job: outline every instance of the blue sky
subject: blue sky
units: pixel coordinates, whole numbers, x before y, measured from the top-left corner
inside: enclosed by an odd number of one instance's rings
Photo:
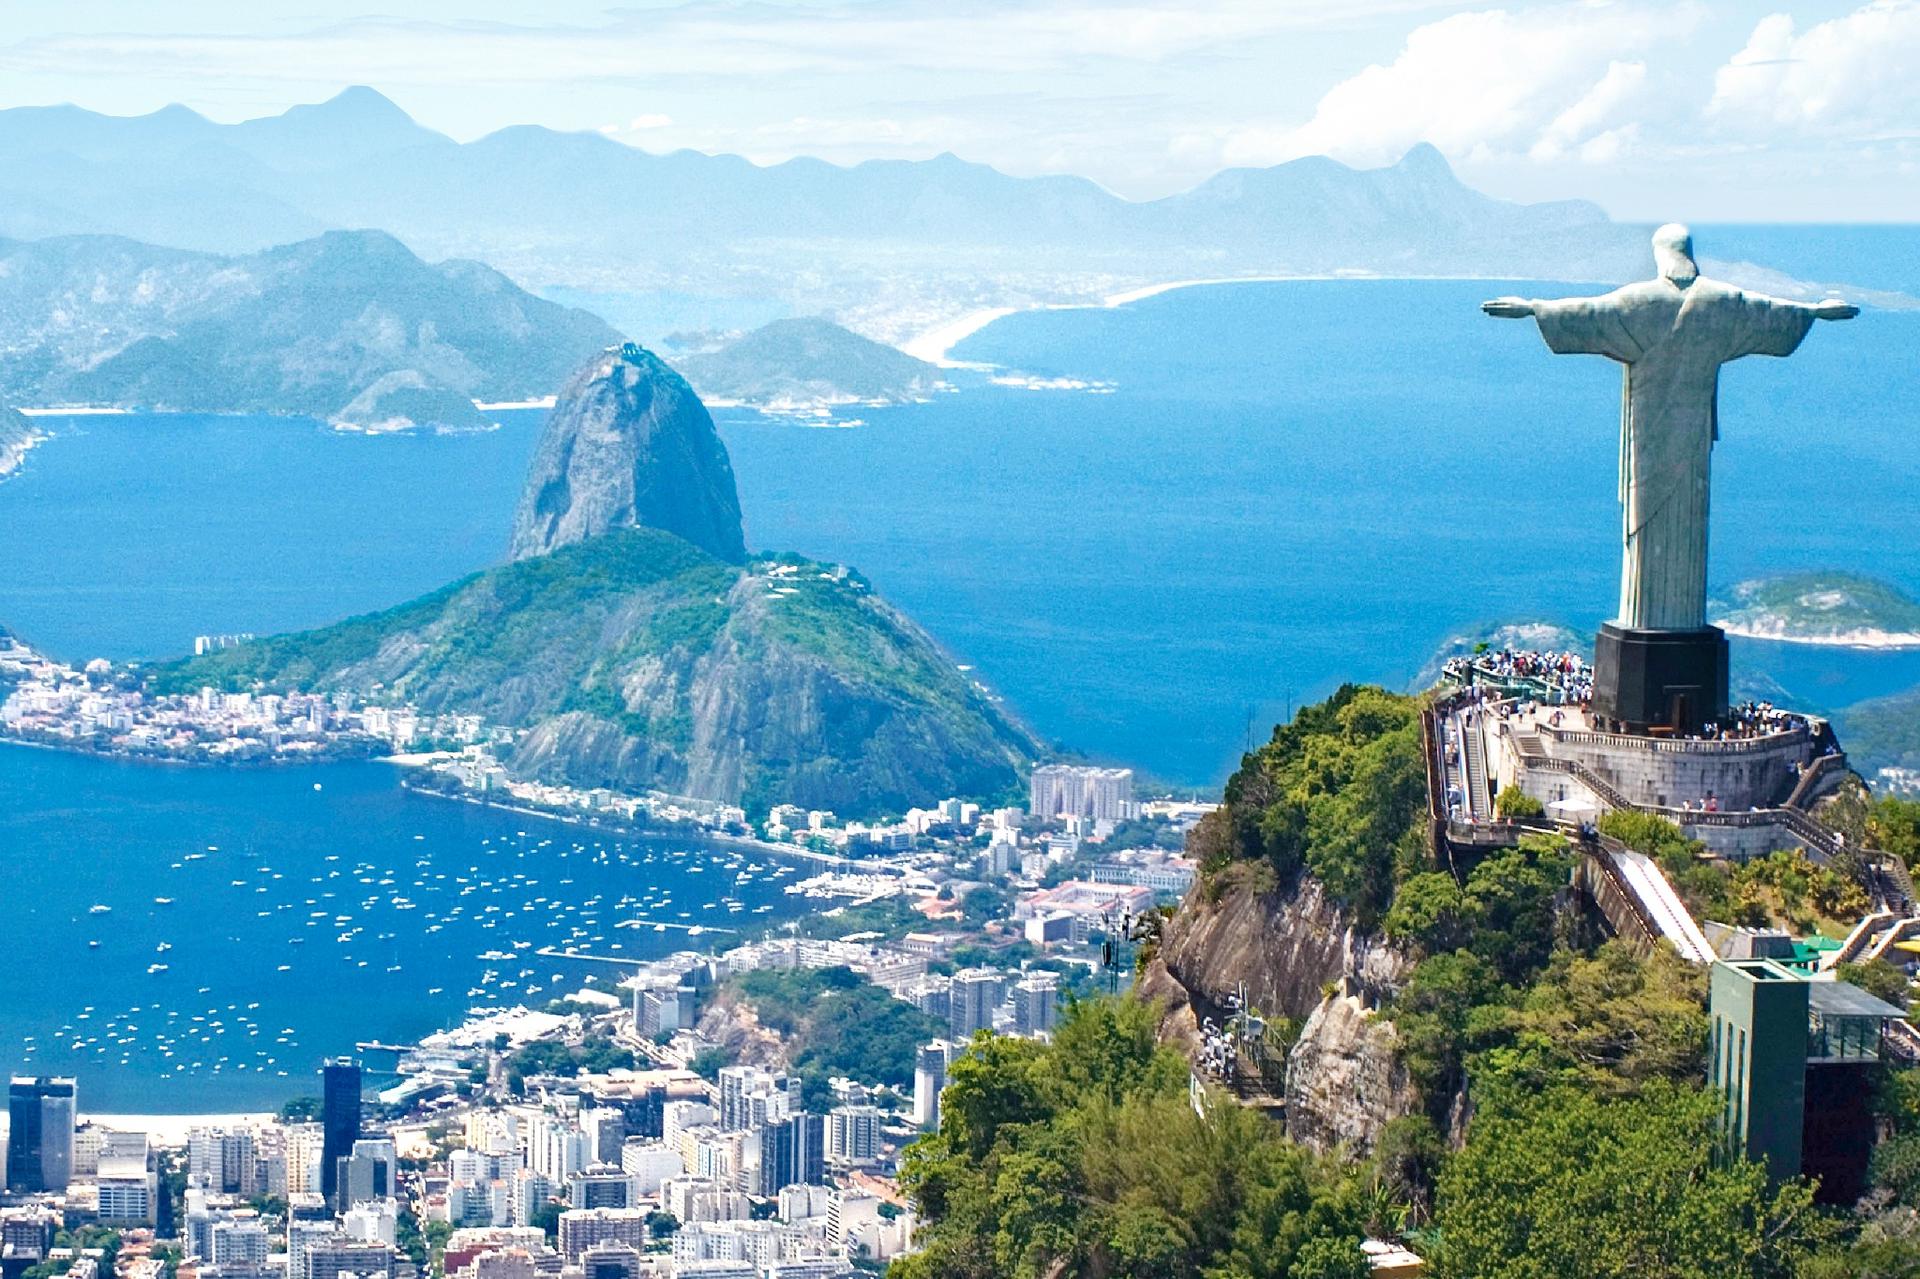
[[[423,123],[465,140],[516,122],[605,132],[647,150],[731,151],[765,163],[804,153],[840,162],[952,152],[1020,174],[1078,172],[1132,198],[1190,187],[1220,169],[1324,153],[1361,166],[1389,161],[1418,139],[1436,143],[1475,186],[1514,199],[1595,198],[1617,216],[1653,220],[1911,220],[1920,190],[1920,0],[1579,0],[1480,7],[1393,0],[776,0],[609,4],[564,0],[222,0],[0,0],[0,106],[69,102],[122,115],[179,101],[223,121],[269,114],[361,82],[379,88]]]

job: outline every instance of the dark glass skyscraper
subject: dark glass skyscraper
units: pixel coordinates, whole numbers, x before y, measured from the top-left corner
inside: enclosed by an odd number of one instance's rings
[[[9,1123],[5,1188],[18,1192],[64,1192],[72,1177],[77,1084],[73,1078],[14,1077],[10,1084],[8,1101]]]
[[[361,1069],[358,1063],[347,1059],[334,1059],[323,1063],[321,1190],[324,1198],[337,1209],[344,1206],[336,1204],[340,1162],[352,1154],[354,1144],[360,1134],[361,1104]]]

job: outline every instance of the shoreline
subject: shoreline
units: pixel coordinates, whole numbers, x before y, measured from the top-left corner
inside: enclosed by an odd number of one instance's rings
[[[48,417],[127,416],[132,415],[136,410],[112,406],[82,406],[20,407],[15,410],[27,418]]]
[[[529,804],[501,802],[465,791],[451,791],[411,784],[403,777],[399,786],[410,794],[428,796],[578,826],[585,826],[645,839],[667,839],[678,837],[716,846],[742,849],[840,867],[855,867],[875,873],[896,873],[896,868],[883,859],[856,859],[775,843],[750,836],[739,836],[697,828],[688,829],[648,827],[624,822],[599,820],[589,814],[574,814],[543,809]],[[397,757],[384,757],[373,762],[389,763],[403,769],[420,767]]]
[[[1920,649],[1920,632],[1890,632],[1874,628],[1865,628],[1816,634],[1792,634],[1784,626],[1770,628],[1721,620],[1713,623],[1730,636],[1776,643],[1882,652],[1896,652]]]
[[[0,483],[22,473],[29,455],[33,449],[52,438],[51,433],[34,427],[10,446],[0,447]]]
[[[591,814],[545,809],[530,804],[499,802],[464,790],[454,791],[419,785],[410,780],[411,773],[427,771],[421,761],[432,757],[415,755],[332,754],[316,758],[244,760],[178,758],[110,751],[0,734],[0,748],[17,747],[138,767],[152,766],[247,771],[324,766],[352,763],[384,764],[397,772],[396,786],[409,794],[434,797],[575,826],[584,826],[647,839],[683,838],[697,842],[764,853],[812,863],[879,873],[898,873],[886,858],[854,858],[695,827],[651,827],[624,822],[600,820]]]

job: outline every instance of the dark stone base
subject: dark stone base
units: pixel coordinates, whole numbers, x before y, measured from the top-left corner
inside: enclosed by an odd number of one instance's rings
[[[1697,734],[1706,724],[1724,720],[1729,698],[1729,647],[1724,632],[1713,626],[1684,631],[1638,630],[1605,623],[1596,640],[1592,715],[1621,731],[1642,733],[1659,728],[1677,734]]]

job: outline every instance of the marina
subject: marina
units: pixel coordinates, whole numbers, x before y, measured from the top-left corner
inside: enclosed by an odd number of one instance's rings
[[[541,1007],[625,967],[737,930],[738,916],[773,923],[810,907],[782,890],[804,872],[800,863],[758,850],[622,836],[479,806],[430,803],[401,789],[394,767],[365,763],[259,770],[180,770],[0,746],[0,870],[35,903],[14,921],[20,978],[0,989],[0,1038],[22,1070],[85,1074],[98,1105],[133,1111],[269,1107],[310,1090],[317,1061],[363,1042],[407,1043],[464,1021],[473,1009]],[[58,792],[78,797],[67,811],[50,815],[23,797]],[[111,845],[111,860],[75,852]]]

